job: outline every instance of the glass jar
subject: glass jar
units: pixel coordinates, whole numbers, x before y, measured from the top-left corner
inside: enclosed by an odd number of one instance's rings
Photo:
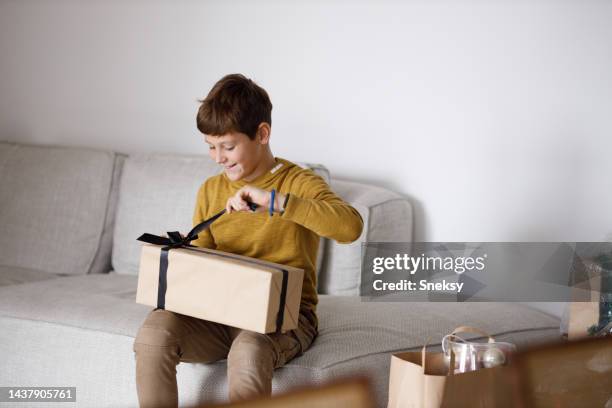
[[[442,347],[444,354],[446,364],[450,369],[451,349],[454,354],[454,373],[461,373],[478,370],[484,368],[490,368],[502,365],[506,365],[511,359],[512,355],[516,352],[516,347],[514,344],[505,342],[495,342],[481,343],[468,341],[455,334],[445,335],[442,341]]]

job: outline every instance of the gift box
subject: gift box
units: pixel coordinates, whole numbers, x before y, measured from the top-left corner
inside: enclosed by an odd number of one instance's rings
[[[598,263],[591,259],[586,259],[582,261],[583,263],[583,280],[572,287],[572,302],[569,303],[569,318],[567,330],[568,340],[575,340],[589,337],[589,328],[598,326],[599,317],[600,299],[602,295],[601,281],[604,271]]]
[[[159,245],[151,243],[143,243],[138,278],[136,302],[182,314],[260,333],[284,332],[297,328],[304,271],[300,269],[225,252],[191,246],[178,233],[169,239],[145,234],[149,241],[159,241]]]

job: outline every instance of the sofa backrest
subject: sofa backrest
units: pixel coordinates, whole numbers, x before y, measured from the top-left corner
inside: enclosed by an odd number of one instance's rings
[[[137,275],[142,243],[136,240],[143,233],[162,235],[169,231],[188,232],[192,227],[192,220],[197,193],[202,183],[208,178],[219,173],[220,167],[206,156],[196,156],[169,154],[140,154],[128,156],[124,164],[119,187],[119,195],[113,241],[112,266],[117,273]],[[329,174],[323,166],[304,163],[296,163],[303,167],[310,168],[329,182]],[[320,251],[320,263],[325,253]],[[324,249],[324,241],[319,248]]]
[[[110,192],[116,165],[116,155],[112,152],[84,148],[45,146],[0,142],[0,223],[2,230],[0,237],[0,265],[32,269],[57,274],[76,275],[99,271],[103,266],[105,256],[99,252],[106,226],[110,219],[108,215]]]
[[[205,179],[220,172],[218,166],[206,156],[147,154],[127,156],[107,151],[82,148],[45,146],[0,142],[0,222],[4,229],[0,237],[0,265],[39,270],[59,274],[104,273],[111,269],[121,273],[137,275],[141,243],[135,239],[144,232],[161,234],[176,230],[184,232],[190,230],[197,191]],[[364,220],[364,231],[358,240],[351,244],[340,244],[322,238],[317,263],[319,293],[342,295],[358,295],[360,282],[361,246],[363,242],[408,242],[412,240],[412,210],[409,202],[391,191],[365,184],[332,179],[324,166],[298,162],[303,167],[311,168],[329,183],[334,191],[358,210]]]

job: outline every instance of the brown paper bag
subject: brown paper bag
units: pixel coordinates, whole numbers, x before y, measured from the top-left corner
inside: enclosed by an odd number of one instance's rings
[[[509,366],[501,366],[490,368],[486,368],[448,376],[445,385],[443,398],[440,407],[444,408],[463,407],[496,408],[512,408],[517,407],[516,393],[518,389],[519,380],[513,371],[511,363]]]
[[[448,371],[444,361],[444,353],[427,353],[425,345],[419,352],[405,352],[392,355],[390,371],[388,408],[438,408],[441,404]]]
[[[136,302],[160,308],[160,300],[166,310],[261,333],[270,333],[278,330],[284,332],[297,328],[303,278],[303,270],[234,254],[199,247],[173,248],[167,251],[167,258],[162,262],[162,245],[144,243],[142,247]],[[166,270],[165,279],[160,286],[160,268],[165,264]]]
[[[426,352],[427,343],[419,352],[407,352],[392,355],[390,372],[388,408],[426,408],[475,406],[482,407],[488,407],[509,406],[506,401],[512,403],[511,394],[513,388],[508,386],[512,381],[506,374],[510,370],[505,366],[490,368],[484,368],[464,373],[454,373],[455,359],[454,353],[450,352],[450,360],[447,366],[443,352]],[[494,338],[478,329],[467,326],[459,326],[451,334],[466,332],[479,333],[489,338],[489,342],[494,342]]]

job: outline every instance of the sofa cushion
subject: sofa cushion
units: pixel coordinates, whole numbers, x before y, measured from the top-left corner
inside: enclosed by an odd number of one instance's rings
[[[516,333],[519,340],[521,332],[554,329],[559,335],[559,319],[521,304],[501,303],[363,302],[357,297],[321,295],[318,308],[320,326],[315,349],[319,351],[306,354],[294,363],[306,367],[326,367],[375,352],[389,352],[420,346],[427,338],[432,337],[431,345],[438,344],[442,337],[460,324],[479,327],[493,335],[501,333]],[[134,303],[138,277],[111,272],[106,274],[67,277],[0,288],[0,315],[17,318],[43,321],[123,335],[134,336],[151,307]]]
[[[33,269],[16,267],[3,265],[0,265],[0,286],[6,286],[19,284],[51,279],[64,276],[68,276],[70,275],[56,274]]]
[[[2,230],[0,237],[0,264],[53,273],[59,272],[72,275],[89,273],[101,242],[113,172],[115,153],[92,149],[0,143],[0,223]]]
[[[77,388],[79,405],[85,407],[138,407],[135,378],[135,362],[133,348],[134,337],[86,329],[66,325],[0,316],[0,358],[2,362],[0,373],[0,383],[4,386],[39,386],[43,384],[68,384]],[[272,393],[276,394],[308,385],[315,386],[346,377],[367,376],[370,380],[378,407],[387,407],[388,385],[391,358],[388,353],[374,353],[338,364],[322,368],[311,368],[298,365],[299,357],[284,367],[275,370],[272,381]],[[226,360],[213,363],[182,363],[177,366],[177,380],[179,396],[179,406],[183,407],[225,402],[228,394]],[[545,336],[544,330],[521,332],[521,339],[528,343],[542,340]],[[44,348],[40,342],[40,338],[45,338]],[[510,340],[502,336],[498,336],[501,341]]]
[[[410,202],[399,195],[386,189],[356,182],[332,179],[331,186],[336,193],[358,210],[364,221],[363,231],[358,240],[350,244],[340,244],[330,240],[326,242],[325,256],[319,277],[318,286],[319,293],[337,295],[359,295],[361,280],[361,247],[364,242],[411,242],[413,229],[412,208]]]
[[[69,277],[0,288],[0,359],[4,362],[0,374],[0,383],[7,385],[32,385],[43,382],[67,383],[79,386],[80,402],[97,401],[96,406],[132,406],[135,398],[133,341],[138,329],[152,308],[134,303],[137,277],[112,273]],[[319,334],[310,350],[274,373],[273,387],[274,392],[308,384],[316,384],[349,375],[371,375],[381,407],[386,399],[390,353],[418,348],[430,337],[433,351],[443,336],[461,323],[476,326],[493,334],[501,341],[513,341],[519,348],[559,339],[558,319],[519,304],[362,302],[358,297],[329,296],[321,295],[318,308],[319,320]],[[228,394],[225,361],[210,364],[180,364],[177,370],[182,404],[224,400]],[[82,376],[83,369],[81,359],[88,362],[88,376]],[[39,341],[42,336],[49,339],[42,348]]]
[[[167,154],[149,154],[129,156],[124,165],[120,184],[119,201],[114,232],[112,260],[113,269],[120,274],[137,275],[140,256],[141,243],[136,239],[144,232],[162,236],[168,231],[180,231],[186,234],[192,227],[192,220],[197,193],[202,183],[208,178],[219,173],[220,168],[216,163],[206,156],[171,155]],[[329,174],[323,166],[305,163],[295,163],[301,166],[310,168],[329,182]],[[319,261],[323,258],[323,241],[320,245]]]

